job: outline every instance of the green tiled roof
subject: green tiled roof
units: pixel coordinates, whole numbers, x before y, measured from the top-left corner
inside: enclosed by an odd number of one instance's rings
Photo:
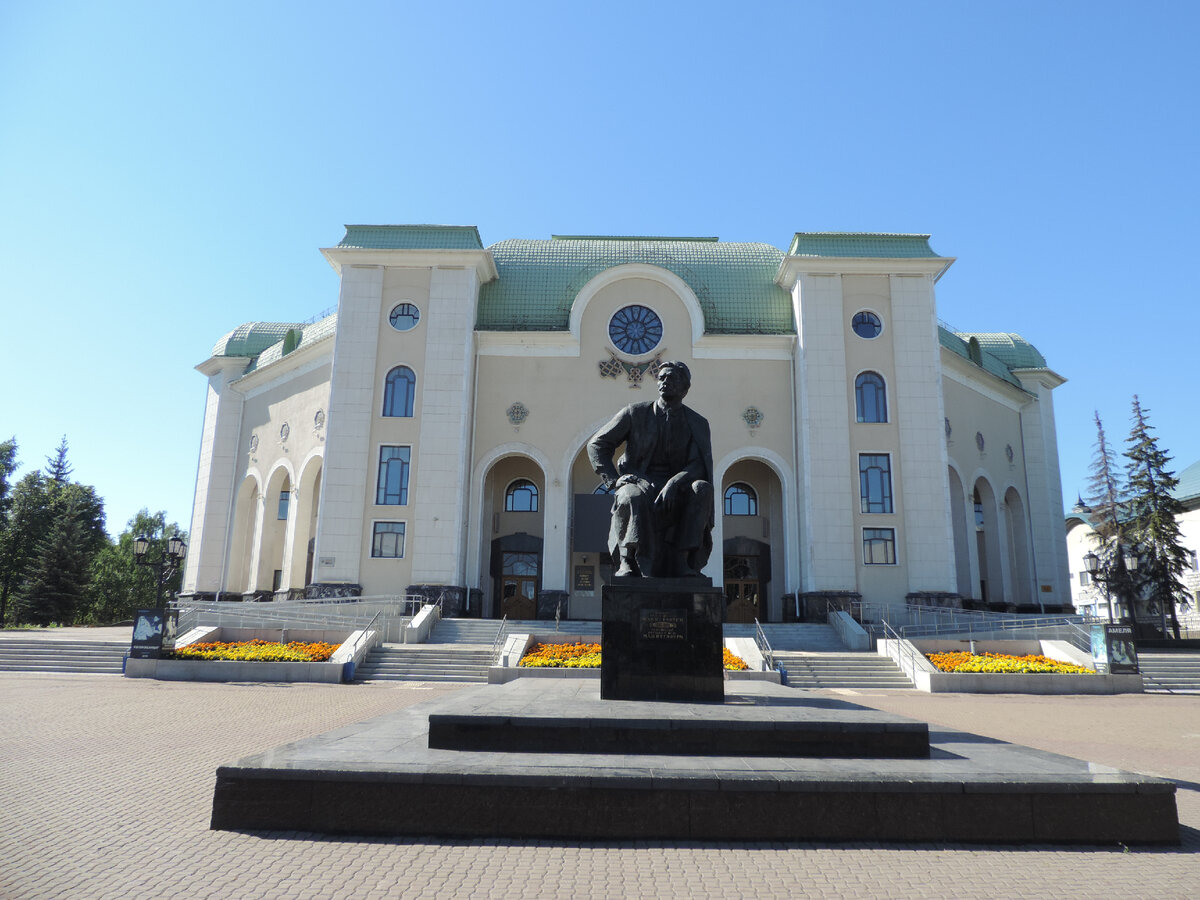
[[[550,240],[506,240],[490,246],[500,277],[481,286],[476,326],[479,331],[567,331],[571,307],[576,295],[595,275],[614,266],[636,263],[658,266],[679,276],[694,292],[704,313],[706,334],[795,334],[795,327],[789,295],[773,281],[783,256],[779,249],[763,243],[720,242],[712,239],[584,237],[560,237]]]
[[[973,335],[966,333],[955,333],[939,324],[938,330],[940,344],[965,359],[971,360],[968,341]],[[1016,386],[1021,387],[1019,380],[1015,377],[1004,362],[981,345],[981,367],[986,371]]]
[[[301,323],[251,322],[242,325],[225,335],[214,345],[211,357],[254,357],[273,344],[283,339],[288,330],[302,327]]]
[[[482,245],[477,228],[473,226],[423,225],[347,225],[345,236],[337,247],[347,249],[365,249],[404,250],[427,249],[480,250]]]
[[[1047,363],[1044,357],[1034,346],[1017,334],[1011,333],[960,333],[964,339],[976,338],[983,350],[998,358],[1011,369],[1024,368],[1047,368]]]
[[[1172,493],[1180,501],[1192,500],[1200,496],[1200,461],[1196,461],[1178,474],[1178,485]]]
[[[929,245],[929,234],[901,234],[829,232],[809,233],[797,232],[794,237],[788,252],[788,256],[846,258],[941,258]]]
[[[310,345],[320,340],[332,337],[336,330],[337,314],[333,313],[311,324],[292,326],[301,330],[300,339],[294,349]],[[246,373],[262,368],[283,358],[284,339],[280,339],[265,349],[253,359],[247,367]]]

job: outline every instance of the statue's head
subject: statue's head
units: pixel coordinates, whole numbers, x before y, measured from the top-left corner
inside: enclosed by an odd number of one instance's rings
[[[682,399],[689,392],[691,381],[690,369],[683,362],[677,361],[668,361],[661,364],[656,375],[660,395],[666,400]]]

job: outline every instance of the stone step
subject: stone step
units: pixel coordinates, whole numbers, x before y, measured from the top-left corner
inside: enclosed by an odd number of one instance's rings
[[[1144,651],[1139,654],[1139,663],[1143,678],[1145,692],[1200,692],[1200,652],[1176,651]]]
[[[785,652],[776,654],[776,660],[785,667],[789,686],[803,688],[913,689],[913,685],[891,659],[866,653],[810,654]]]
[[[0,639],[0,672],[14,673],[119,674],[123,672],[123,661],[129,645],[122,642],[97,642],[56,640]]]

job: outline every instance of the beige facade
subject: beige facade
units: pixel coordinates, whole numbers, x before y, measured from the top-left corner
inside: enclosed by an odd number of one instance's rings
[[[350,226],[342,243],[323,252],[342,278],[338,312],[315,323],[250,323],[225,336],[199,368],[210,383],[184,592],[228,596],[441,593],[470,615],[599,617],[600,589],[612,570],[602,542],[608,506],[583,451],[588,438],[624,405],[653,397],[653,371],[661,360],[683,360],[694,374],[687,403],[711,423],[718,512],[708,575],[726,590],[731,617],[776,621],[804,614],[807,604],[835,594],[898,604],[916,596],[1038,608],[1070,602],[1050,391],[1062,380],[1016,335],[957,335],[937,324],[934,285],[954,260],[937,256],[922,235],[797,235],[787,253],[765,244],[724,244],[714,239],[576,237],[482,245],[473,227]]]

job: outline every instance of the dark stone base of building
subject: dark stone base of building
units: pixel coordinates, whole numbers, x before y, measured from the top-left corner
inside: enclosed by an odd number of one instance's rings
[[[913,721],[850,703],[762,682],[736,682],[725,705],[601,701],[595,680],[529,678],[508,684],[470,688],[312,739],[293,743],[218,769],[210,826],[215,829],[245,831],[281,830],[356,835],[437,835],[455,837],[564,839],[1108,844],[1179,844],[1174,782],[1107,769],[1097,770],[1086,762],[947,729],[931,731],[929,756],[910,758],[843,758],[668,755],[558,753],[545,744],[532,751],[431,749],[430,718],[467,716],[539,716],[546,720],[623,719],[634,729],[645,722],[708,719],[710,729],[740,731],[744,740],[775,721],[911,728]]]
[[[702,577],[664,579],[616,578],[602,590],[602,618],[601,697],[606,700],[647,700],[720,703],[724,700],[723,640],[724,592],[712,586],[710,580]]]

